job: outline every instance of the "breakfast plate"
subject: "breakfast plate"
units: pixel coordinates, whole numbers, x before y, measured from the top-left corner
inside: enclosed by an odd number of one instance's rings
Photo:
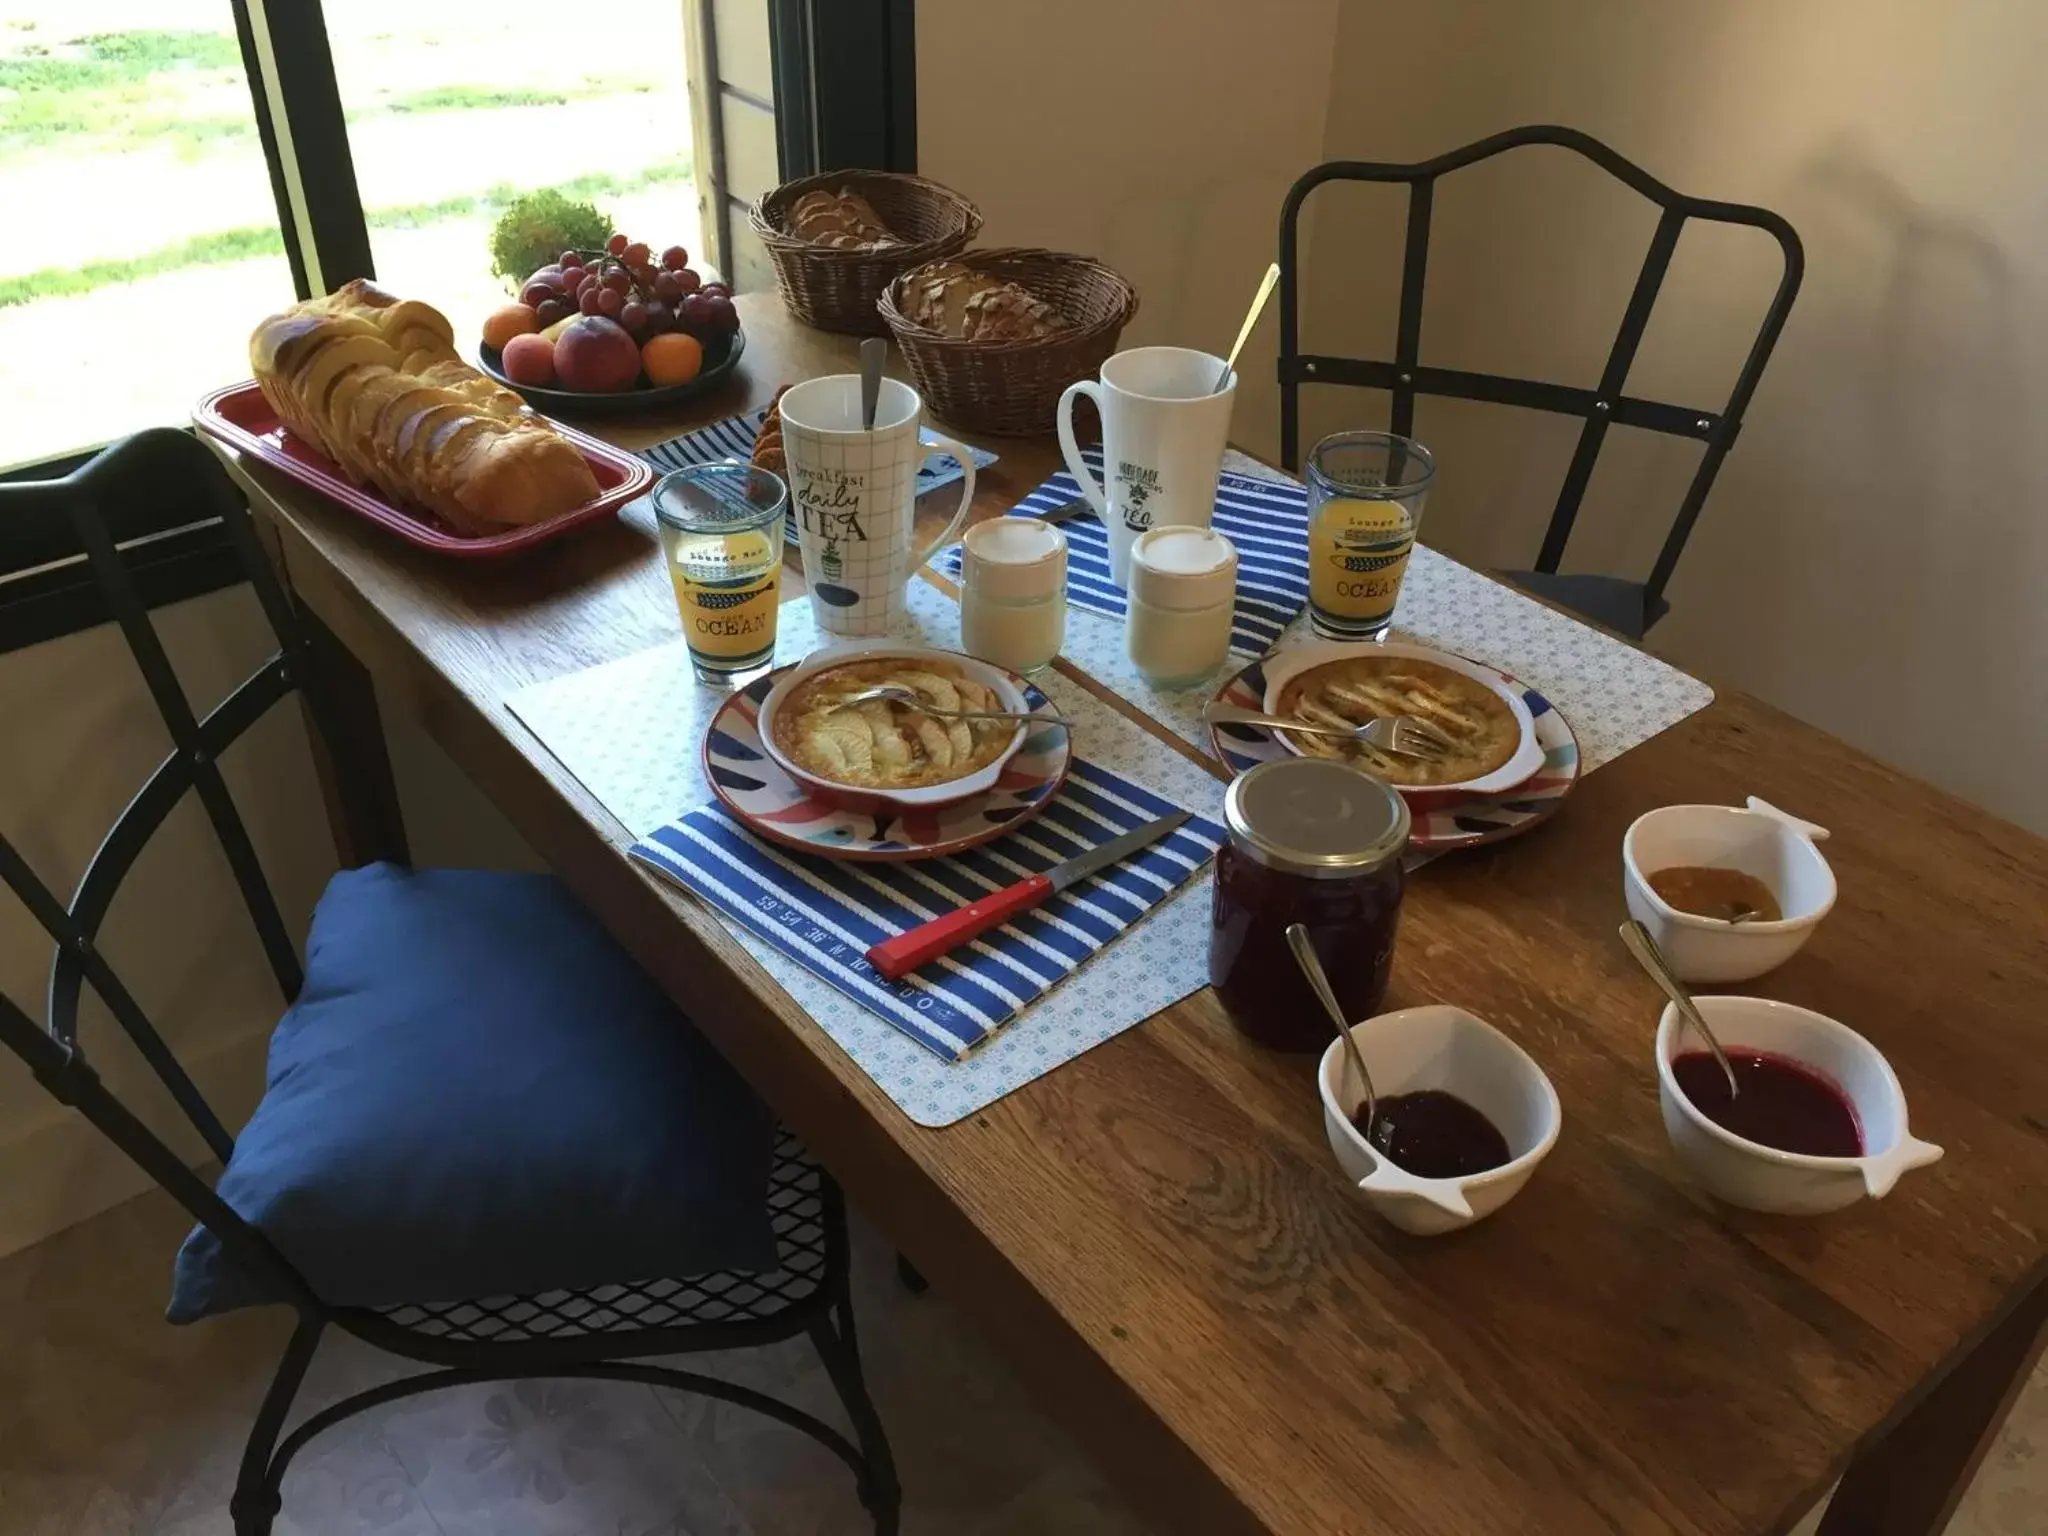
[[[891,686],[924,697],[941,709],[987,709],[1029,713],[1022,679],[1000,667],[961,652],[881,638],[855,639],[820,649],[794,667],[780,672],[757,711],[757,730],[768,757],[816,801],[858,811],[934,809],[982,795],[1000,783],[1010,760],[1021,750],[1030,729],[1025,721],[959,721],[946,725],[928,718],[916,725],[895,705],[871,705],[849,711],[837,701],[872,687]],[[815,737],[840,736],[838,769],[832,767],[833,748]],[[858,767],[843,758],[846,746],[868,759]],[[937,767],[930,753],[944,751],[947,766]],[[882,731],[866,713],[879,708]],[[893,760],[881,737],[895,743]]]
[[[1492,792],[1409,795],[1413,820],[1410,847],[1427,851],[1443,851],[1497,842],[1527,830],[1553,815],[1578,780],[1580,764],[1579,746],[1565,718],[1538,692],[1499,669],[1459,657],[1466,666],[1486,671],[1512,692],[1528,713],[1540,758],[1533,774],[1520,783]],[[1258,763],[1295,755],[1270,729],[1235,723],[1210,723],[1209,732],[1213,752],[1236,774]],[[1219,701],[1263,712],[1269,691],[1266,667],[1276,659],[1271,656],[1252,662],[1229,679],[1215,697]]]
[[[705,773],[717,798],[750,832],[783,846],[836,859],[877,862],[918,860],[954,854],[989,842],[1039,814],[1064,784],[1072,754],[1068,730],[1058,726],[1033,727],[987,791],[948,804],[907,809],[891,806],[859,811],[821,801],[776,762],[764,747],[759,724],[761,708],[774,686],[793,668],[781,668],[729,696],[713,716],[702,747]],[[1050,699],[1024,679],[1012,679],[1032,710],[1052,710]]]
[[[1511,789],[1528,781],[1545,763],[1523,691],[1509,676],[1483,663],[1431,647],[1391,641],[1367,644],[1312,640],[1269,654],[1263,668],[1266,686],[1261,708],[1269,716],[1351,726],[1380,716],[1417,715],[1458,732],[1458,746],[1439,763],[1392,757],[1323,737],[1276,732],[1283,747],[1299,756],[1346,756],[1398,788],[1413,810]]]

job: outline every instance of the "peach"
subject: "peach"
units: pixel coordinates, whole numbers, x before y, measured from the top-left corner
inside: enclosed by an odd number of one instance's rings
[[[515,383],[533,386],[544,386],[554,382],[556,375],[556,349],[548,339],[538,334],[528,333],[512,336],[504,347],[501,360],[504,374]]]

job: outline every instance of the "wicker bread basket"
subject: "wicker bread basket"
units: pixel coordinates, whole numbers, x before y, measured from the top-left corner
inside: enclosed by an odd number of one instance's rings
[[[768,251],[786,307],[799,321],[820,329],[866,335],[887,334],[875,304],[888,285],[905,270],[964,250],[981,227],[981,214],[969,201],[944,186],[909,174],[847,169],[792,180],[762,195],[749,210],[749,225]],[[867,200],[888,229],[910,243],[878,250],[845,250],[797,239],[783,227],[790,207],[805,193],[818,190],[855,192]]]
[[[899,276],[882,296],[878,306],[929,408],[947,423],[965,430],[996,435],[1041,435],[1053,430],[1059,397],[1070,383],[1095,376],[1138,306],[1137,294],[1123,276],[1089,257],[1034,248],[994,248],[949,258],[963,265],[1018,284],[1056,310],[1067,324],[1051,337],[1026,341],[969,341],[939,334],[907,321],[900,309],[912,272]]]

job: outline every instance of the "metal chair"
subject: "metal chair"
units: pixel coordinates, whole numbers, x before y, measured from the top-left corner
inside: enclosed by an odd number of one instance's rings
[[[533,1295],[371,1309],[328,1306],[288,1261],[101,1082],[77,1036],[81,985],[89,983],[214,1155],[225,1163],[235,1143],[95,944],[115,891],[154,831],[188,790],[197,793],[223,848],[272,970],[287,1001],[302,987],[301,966],[246,831],[215,764],[224,750],[288,692],[303,690],[315,728],[328,733],[310,655],[288,600],[257,543],[246,506],[209,450],[186,433],[161,428],[127,439],[62,480],[0,487],[0,519],[35,507],[67,514],[175,743],[112,827],[67,903],[59,900],[0,836],[0,876],[56,943],[44,1026],[0,995],[0,1041],[21,1057],[52,1096],[76,1109],[213,1233],[236,1260],[292,1296],[299,1321],[251,1429],[231,1507],[236,1536],[264,1536],[280,1508],[280,1482],[292,1457],[320,1432],[363,1410],[445,1386],[537,1375],[625,1380],[701,1393],[758,1411],[808,1434],[849,1464],[878,1533],[896,1532],[901,1495],[885,1433],[862,1376],[851,1303],[849,1242],[843,1201],[834,1183],[787,1130],[779,1134],[767,1198],[779,1263],[768,1273],[722,1272]],[[113,509],[172,483],[190,485],[219,516],[280,643],[281,648],[203,719],[194,715],[134,587],[108,524]],[[813,1415],[743,1386],[645,1360],[650,1357],[763,1345],[804,1333],[813,1341],[854,1427],[858,1445]],[[431,1368],[347,1398],[282,1431],[321,1334],[331,1326]]]
[[[1446,396],[1579,416],[1584,422],[1533,571],[1502,573],[1517,585],[1638,640],[1670,608],[1663,594],[1792,307],[1804,271],[1801,242],[1785,218],[1762,208],[1693,198],[1674,191],[1588,134],[1559,126],[1528,126],[1502,132],[1419,164],[1336,161],[1317,166],[1294,183],[1284,200],[1279,229],[1281,442],[1284,466],[1299,468],[1299,389],[1303,383],[1355,385],[1392,391],[1391,432],[1411,436],[1416,395]],[[1663,210],[1599,382],[1589,388],[1425,366],[1419,358],[1433,197],[1439,178],[1518,147],[1537,144],[1560,146],[1582,156]],[[1778,241],[1784,271],[1727,403],[1719,412],[1627,396],[1626,381],[1681,232],[1688,219],[1755,227]],[[1328,182],[1400,183],[1409,187],[1409,208],[1394,360],[1376,361],[1302,353],[1299,338],[1298,216],[1310,192]],[[1608,429],[1617,424],[1700,440],[1706,448],[1646,583],[1602,575],[1563,575],[1557,571]]]

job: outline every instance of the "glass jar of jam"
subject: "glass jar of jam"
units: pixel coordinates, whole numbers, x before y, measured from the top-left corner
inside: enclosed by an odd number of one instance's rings
[[[1303,924],[1348,1020],[1355,1022],[1378,1011],[1388,984],[1403,890],[1401,859],[1410,831],[1410,812],[1397,791],[1362,770],[1335,759],[1287,758],[1256,765],[1229,785],[1223,805],[1230,839],[1218,852],[1212,916],[1210,979],[1234,1025],[1250,1040],[1279,1050],[1322,1050],[1334,1036],[1327,1018],[1292,956],[1284,932],[1293,922]]]

